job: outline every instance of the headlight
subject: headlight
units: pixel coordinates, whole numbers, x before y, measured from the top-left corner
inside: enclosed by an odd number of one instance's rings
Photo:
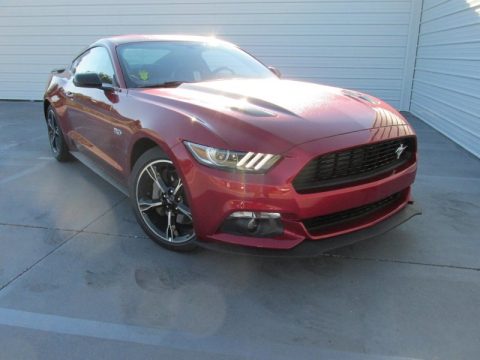
[[[205,165],[217,168],[259,173],[264,172],[274,165],[281,157],[278,155],[259,153],[249,152],[241,152],[215,148],[184,141],[185,144],[197,161]]]

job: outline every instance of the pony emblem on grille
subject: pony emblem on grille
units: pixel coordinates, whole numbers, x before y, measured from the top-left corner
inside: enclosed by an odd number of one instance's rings
[[[400,145],[395,151],[395,153],[397,157],[397,159],[401,159],[400,158],[402,154],[407,148],[408,146],[403,145],[405,144],[400,144]]]

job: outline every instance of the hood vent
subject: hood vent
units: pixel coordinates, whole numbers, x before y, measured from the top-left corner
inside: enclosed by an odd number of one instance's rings
[[[252,116],[261,117],[272,117],[276,115],[263,109],[243,102],[240,106],[232,106],[231,105],[230,110],[244,114]]]
[[[373,105],[378,105],[380,102],[376,100],[372,97],[368,95],[358,92],[344,89],[342,91],[344,95],[356,100],[366,102]]]

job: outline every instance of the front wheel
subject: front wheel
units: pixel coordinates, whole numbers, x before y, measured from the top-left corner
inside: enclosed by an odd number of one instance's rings
[[[70,158],[70,154],[67,146],[65,140],[64,136],[60,127],[58,123],[57,117],[54,110],[52,106],[48,106],[46,121],[47,124],[48,134],[50,146],[52,153],[55,159],[61,162],[68,161]]]
[[[130,196],[136,217],[140,225],[153,241],[167,248],[179,251],[190,251],[197,247],[192,215],[186,198],[183,183],[172,161],[167,158],[159,148],[153,148],[144,153],[135,164],[131,175],[130,188]]]

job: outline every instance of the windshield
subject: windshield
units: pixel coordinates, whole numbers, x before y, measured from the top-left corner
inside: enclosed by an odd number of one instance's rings
[[[122,44],[116,48],[127,86],[135,88],[177,85],[183,82],[198,82],[212,80],[238,78],[271,78],[275,76],[270,70],[254,58],[243,51],[234,46],[216,41],[208,42],[167,41],[143,42]]]

